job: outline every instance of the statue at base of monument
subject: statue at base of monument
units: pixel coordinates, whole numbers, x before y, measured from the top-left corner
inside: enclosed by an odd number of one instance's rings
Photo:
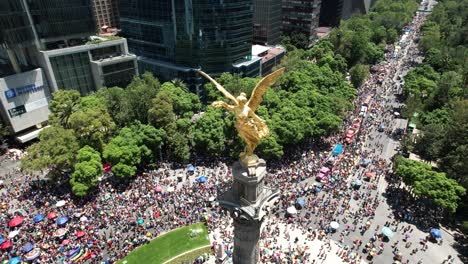
[[[255,87],[249,100],[247,100],[245,93],[241,93],[237,98],[231,94],[222,86],[207,74],[201,71],[198,71],[201,75],[205,77],[214,84],[217,89],[228,99],[233,103],[231,105],[223,101],[215,101],[211,105],[218,108],[223,107],[234,113],[236,120],[235,126],[241,138],[245,141],[246,145],[245,149],[240,155],[240,159],[243,164],[249,166],[257,164],[259,158],[253,153],[256,148],[262,139],[267,137],[270,135],[268,127],[265,121],[255,113],[262,100],[262,97],[269,87],[274,84],[277,79],[283,74],[285,69],[281,68],[263,78]]]

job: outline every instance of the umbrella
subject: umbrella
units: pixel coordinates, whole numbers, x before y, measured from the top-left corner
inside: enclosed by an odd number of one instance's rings
[[[210,197],[209,198],[209,202],[211,202],[215,201],[216,197],[212,196]]]
[[[67,216],[62,216],[57,219],[57,223],[58,225],[62,225],[64,224],[69,220]]]
[[[372,178],[374,174],[371,172],[366,172],[365,175],[365,177],[370,178]]]
[[[74,235],[78,238],[83,237],[83,236],[87,234],[86,233],[80,230],[81,231],[79,231]]]
[[[85,222],[89,220],[88,219],[86,216],[82,216],[80,219],[81,222]]]
[[[358,178],[354,183],[355,186],[361,186],[362,184],[362,183]]]
[[[15,257],[11,258],[8,262],[8,264],[16,264],[21,263],[21,258],[17,257]]]
[[[296,200],[296,204],[301,205],[299,206],[304,207],[305,203],[305,200],[303,198],[299,198]]]
[[[341,144],[337,144],[333,150],[333,154],[336,155],[338,155],[342,153],[343,151],[343,146]]]
[[[2,237],[0,237],[0,244],[2,244],[4,240],[4,238]]]
[[[42,221],[45,217],[45,215],[43,214],[39,214],[37,215],[33,218],[33,220],[36,224],[37,223]]]
[[[68,239],[66,239],[62,241],[61,245],[64,246],[68,245],[70,242],[70,240]]]
[[[21,224],[22,223],[24,218],[20,216],[18,216],[14,218],[9,222],[9,227],[15,227]]]
[[[10,232],[8,236],[8,238],[13,238],[18,235],[20,231],[19,230],[15,230],[15,231]]]
[[[206,182],[208,178],[206,176],[202,176],[198,178],[195,180],[199,183],[205,183]]]
[[[66,201],[62,200],[60,201],[58,201],[55,206],[57,207],[61,207],[65,205],[66,203]]]
[[[191,172],[195,171],[195,167],[193,165],[189,165],[187,168],[187,171]]]
[[[53,219],[57,217],[57,213],[55,212],[51,212],[47,214],[47,218],[49,219]]]
[[[35,248],[29,252],[25,255],[25,260],[27,261],[31,261],[35,259],[40,256],[41,252],[42,251],[38,248]]]
[[[383,227],[382,232],[381,231],[382,235],[383,235],[389,238],[393,237],[394,233],[393,232],[390,228],[386,227]]]
[[[442,234],[440,230],[438,229],[434,229],[436,228],[430,230],[430,234],[435,238],[442,238]]]
[[[340,225],[336,221],[332,221],[331,223],[330,221],[330,227],[333,229],[338,229]]]
[[[31,243],[27,243],[27,244],[23,246],[22,251],[23,253],[27,253],[31,251],[33,249],[33,245]]]
[[[9,248],[14,244],[10,241],[6,241],[2,243],[0,247],[2,249],[7,249]]]
[[[61,228],[57,230],[52,234],[56,237],[60,237],[64,236],[67,232],[68,230],[64,228]]]
[[[142,225],[144,222],[144,220],[142,219],[138,219],[137,223],[140,225]]]
[[[287,208],[287,213],[291,215],[297,214],[297,211],[295,207],[292,206]]]
[[[155,187],[155,191],[160,193],[160,192],[164,191],[163,190],[162,186],[159,186],[159,185]]]

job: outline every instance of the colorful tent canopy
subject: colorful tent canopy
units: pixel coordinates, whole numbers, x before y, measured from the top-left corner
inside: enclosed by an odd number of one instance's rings
[[[23,246],[22,251],[23,253],[27,253],[33,249],[33,245],[31,243],[27,243],[27,244]]]
[[[60,202],[59,200],[56,204],[56,207],[61,207],[65,205],[66,203],[66,201],[62,200]]]
[[[341,144],[337,144],[333,150],[333,155],[336,155],[334,156],[341,154],[343,151],[343,146]]]
[[[381,231],[382,235],[383,235],[389,238],[393,237],[394,233],[393,232],[390,228],[386,227],[383,227],[382,232]]]
[[[80,230],[81,231],[79,231],[74,235],[78,238],[82,237],[87,234],[85,232]]]
[[[19,225],[23,222],[24,218],[20,216],[18,216],[14,218],[9,222],[9,227],[15,227]]]
[[[6,249],[10,248],[13,244],[11,241],[4,241],[0,246],[1,249]]]
[[[57,217],[57,213],[55,212],[51,212],[47,214],[47,218],[49,219],[53,219]]]
[[[204,183],[209,179],[205,176],[202,176],[198,178],[195,180],[199,183]]]
[[[293,215],[297,214],[297,211],[295,207],[292,206],[287,208],[287,213],[291,215]]]
[[[29,252],[25,255],[25,260],[27,261],[31,261],[35,259],[40,256],[41,252],[42,251],[38,248],[35,248]]]
[[[11,258],[8,262],[8,264],[16,264],[21,263],[21,258],[17,257],[15,257]]]
[[[330,222],[330,227],[333,229],[338,229],[340,225],[339,224],[339,223],[335,221],[331,221],[333,222]]]
[[[296,204],[301,205],[299,206],[304,207],[305,203],[305,200],[303,198],[299,198],[296,200]]]
[[[37,223],[42,221],[45,217],[45,215],[43,214],[39,214],[37,215],[33,218],[33,220],[36,224]]]
[[[163,187],[159,185],[155,187],[155,191],[160,193],[161,192],[163,191]]]
[[[57,219],[57,223],[58,225],[62,225],[68,222],[69,218],[66,216],[62,216]]]
[[[436,228],[430,230],[430,234],[435,238],[442,238],[442,234],[440,230],[438,229],[434,229]]]
[[[67,232],[68,230],[64,228],[61,228],[57,230],[52,234],[56,237],[60,237],[64,236]]]

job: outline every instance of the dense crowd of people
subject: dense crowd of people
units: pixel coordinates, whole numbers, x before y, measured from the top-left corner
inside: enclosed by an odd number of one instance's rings
[[[229,167],[221,161],[207,162],[197,161],[195,171],[175,170],[160,164],[159,169],[147,172],[126,183],[114,183],[111,178],[102,180],[97,191],[85,199],[74,199],[67,191],[16,170],[3,176],[4,183],[0,190],[0,260],[9,260],[16,257],[36,263],[67,263],[85,260],[89,263],[114,262],[124,257],[135,248],[170,230],[204,220],[212,234],[223,226],[220,238],[214,235],[213,240],[224,245],[224,250],[232,252],[233,246],[232,232],[227,228],[231,222],[230,218],[217,204],[215,197],[229,188],[232,178]],[[318,185],[315,181],[315,175],[331,156],[331,151],[322,150],[343,142],[342,130],[319,143],[315,142],[274,166],[267,177],[268,184],[282,190],[270,223],[263,231],[261,257],[263,262],[282,263],[323,263],[331,250],[330,240],[337,238],[342,246],[336,253],[346,262],[358,264],[363,256],[357,251],[361,247],[367,249],[369,259],[390,247],[381,241],[386,238],[380,233],[380,227],[373,228],[372,220],[381,200],[375,191],[386,176],[389,180],[390,200],[404,204],[385,226],[395,230],[403,228],[411,234],[398,220],[420,217],[398,192],[399,181],[391,176],[388,161],[379,157],[384,150],[377,139],[383,135],[375,131],[382,122],[386,128],[392,128],[390,99],[386,95],[393,92],[393,81],[398,73],[397,69],[406,67],[405,54],[407,48],[418,34],[424,15],[418,15],[406,29],[409,33],[398,54],[394,53],[395,47],[389,45],[385,61],[374,67],[372,75],[358,92],[358,96],[355,102],[356,110],[343,124],[343,131],[351,126],[356,118],[360,118],[360,131],[333,164],[329,176]],[[303,230],[306,240],[319,239],[324,243],[318,256],[312,256],[298,238],[285,239],[290,243],[286,247],[276,238],[282,224]],[[357,230],[376,233],[369,241],[352,240],[352,244],[346,245],[349,234]],[[297,198],[305,199],[305,210],[298,210],[297,214],[285,215],[287,208],[296,203]],[[360,105],[370,95],[373,99],[366,117],[360,115]],[[192,179],[202,175],[208,176],[206,182],[200,183]],[[339,231],[329,225],[335,221],[342,226]],[[362,164],[362,160],[370,160],[369,164]],[[20,224],[11,223],[15,218]],[[408,245],[415,248],[417,254],[417,245]],[[372,172],[368,178],[365,172]],[[283,230],[281,234],[291,235]],[[30,254],[38,252],[37,256]]]

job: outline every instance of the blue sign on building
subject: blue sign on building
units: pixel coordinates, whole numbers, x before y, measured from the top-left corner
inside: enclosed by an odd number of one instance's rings
[[[26,94],[29,93],[33,93],[38,91],[43,90],[44,86],[37,86],[34,84],[30,84],[32,85],[28,85],[21,87],[10,89],[5,91],[5,95],[7,99],[10,99],[15,97],[18,95]]]
[[[16,91],[14,89],[11,89],[7,90],[4,92],[7,99],[10,99],[16,97]]]

